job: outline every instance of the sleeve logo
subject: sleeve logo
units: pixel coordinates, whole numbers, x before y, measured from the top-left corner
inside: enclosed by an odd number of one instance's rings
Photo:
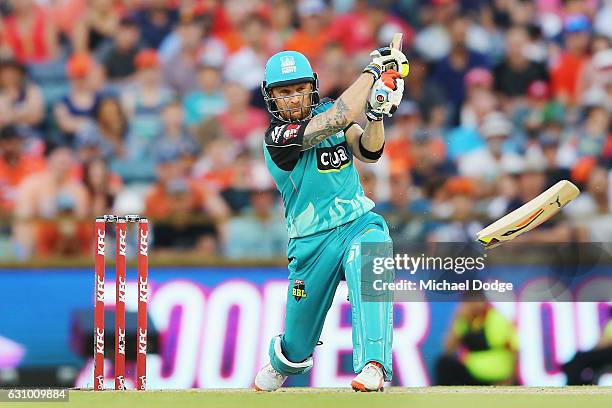
[[[294,138],[298,136],[298,131],[300,127],[300,125],[296,124],[290,124],[286,126],[283,134],[283,138],[287,141]]]
[[[281,145],[285,144],[292,139],[296,138],[301,125],[292,123],[294,124],[289,124],[285,126],[279,126],[274,128],[271,133],[271,138],[273,143],[277,145]]]
[[[272,130],[271,137],[273,143],[278,144],[280,140],[280,138],[282,134],[282,126],[277,126],[279,127],[276,127]]]

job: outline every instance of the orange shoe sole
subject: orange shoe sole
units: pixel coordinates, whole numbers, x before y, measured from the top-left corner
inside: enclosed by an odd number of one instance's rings
[[[364,384],[361,383],[354,380],[351,383],[351,385],[352,389],[357,392],[380,392],[384,391],[383,383],[382,380],[379,386],[378,389],[374,390],[370,390],[366,388]]]

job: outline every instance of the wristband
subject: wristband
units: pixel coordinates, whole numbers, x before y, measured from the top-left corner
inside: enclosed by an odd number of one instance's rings
[[[378,122],[383,120],[383,114],[381,113],[376,112],[372,110],[368,110],[365,114],[366,117],[369,122]]]
[[[382,156],[385,144],[384,142],[382,146],[378,151],[374,152],[370,151],[365,148],[362,143],[362,140],[363,132],[359,139],[359,149],[362,156],[367,159],[372,160],[377,160]]]
[[[370,63],[370,64],[366,66],[362,72],[364,73],[368,73],[373,75],[375,81],[379,79],[381,77],[382,71],[382,67],[379,65],[374,63]]]
[[[354,125],[358,123],[354,121],[353,121],[351,122],[343,129],[343,133],[345,133]]]

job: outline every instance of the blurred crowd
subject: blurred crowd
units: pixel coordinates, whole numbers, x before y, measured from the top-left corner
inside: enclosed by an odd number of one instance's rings
[[[95,215],[141,213],[153,219],[154,251],[245,258],[284,257],[287,239],[281,203],[263,162],[261,143],[269,119],[259,90],[267,57],[282,49],[294,49],[307,55],[319,77],[321,96],[337,97],[361,72],[372,49],[388,44],[394,32],[404,32],[404,48],[411,65],[403,102],[386,127],[386,153],[377,165],[357,163],[365,190],[386,217],[395,241],[471,241],[480,227],[514,209],[561,179],[571,179],[584,191],[564,215],[523,237],[534,242],[612,241],[611,189],[612,143],[612,0],[299,0],[0,0],[0,259],[90,255]]]

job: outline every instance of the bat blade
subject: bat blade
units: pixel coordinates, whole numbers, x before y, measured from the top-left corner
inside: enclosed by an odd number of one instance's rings
[[[488,249],[493,248],[522,234],[534,228],[548,220],[560,211],[563,207],[574,199],[579,195],[580,191],[574,184],[566,180],[562,180],[527,203],[486,227],[477,233],[476,238],[480,242]]]
[[[391,48],[393,48],[397,49],[401,51],[402,49],[402,42],[403,34],[400,32],[393,34],[393,36],[392,41],[390,45]]]
[[[393,35],[390,47],[402,51],[402,45],[403,33],[399,32]],[[409,66],[408,62],[404,62],[401,67],[396,67],[394,63],[394,69],[396,69],[400,74],[403,79],[409,74]]]

